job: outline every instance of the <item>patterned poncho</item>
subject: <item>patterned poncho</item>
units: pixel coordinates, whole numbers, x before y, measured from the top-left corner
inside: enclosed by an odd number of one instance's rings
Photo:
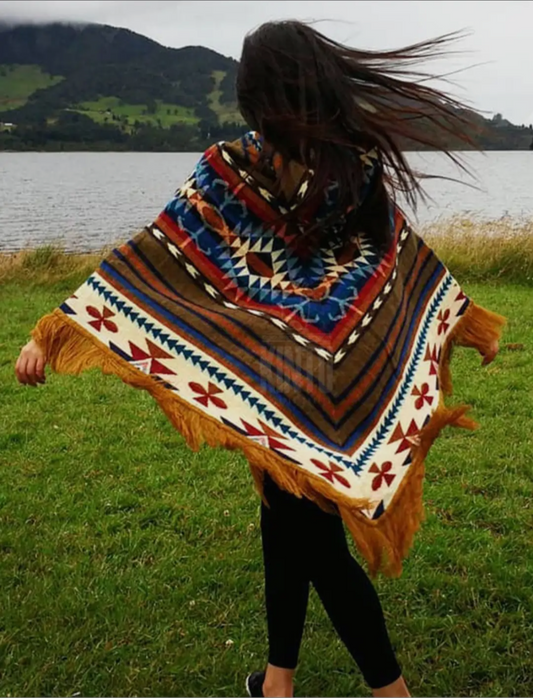
[[[252,132],[236,143],[218,143],[206,151],[185,183],[152,225],[108,255],[97,270],[56,311],[42,319],[32,333],[54,371],[74,373],[96,366],[150,392],[193,449],[202,444],[243,450],[260,493],[265,471],[285,490],[311,499],[343,518],[371,571],[397,576],[423,516],[422,487],[425,454],[441,429],[447,424],[472,427],[464,406],[449,409],[442,398],[451,388],[448,367],[452,344],[469,345],[484,353],[499,334],[504,319],[474,304],[428,246],[410,228],[400,210],[391,206],[392,245],[380,255],[362,230],[346,238],[335,225],[314,245],[284,214],[298,203],[312,175],[291,163],[259,168],[262,140]],[[315,221],[327,216],[335,197],[334,184],[311,214]],[[371,181],[376,153],[361,153],[366,182]]]

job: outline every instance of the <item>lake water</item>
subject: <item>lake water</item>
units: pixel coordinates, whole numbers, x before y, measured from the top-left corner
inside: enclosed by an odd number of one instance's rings
[[[72,250],[86,250],[97,249],[129,236],[153,220],[194,167],[198,154],[186,153],[29,153],[0,153],[0,250],[8,251],[49,243],[59,243]],[[413,153],[408,156],[414,166],[425,172],[458,178],[477,187],[441,180],[428,181],[425,188],[434,200],[418,209],[418,221],[422,224],[460,214],[493,220],[508,216],[516,219],[533,217],[533,152],[515,152],[463,153],[464,161],[478,180],[468,179],[442,155],[434,153]]]

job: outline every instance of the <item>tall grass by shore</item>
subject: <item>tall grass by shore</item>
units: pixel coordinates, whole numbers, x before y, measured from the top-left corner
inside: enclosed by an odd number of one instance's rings
[[[493,221],[482,221],[472,218],[456,217],[421,226],[419,233],[437,253],[459,280],[478,281],[495,281],[499,279],[516,283],[529,285],[533,283],[533,217],[529,222],[505,218]],[[23,281],[34,283],[55,283],[62,281],[68,284],[84,278],[97,266],[102,258],[110,251],[111,247],[90,253],[70,253],[58,246],[48,245],[32,249],[27,249],[14,253],[0,253],[0,283]]]
[[[499,279],[522,284],[533,284],[533,219],[526,221],[504,218],[492,221],[456,217],[423,226],[419,232],[424,239],[437,253],[459,280],[478,281],[495,281]]]
[[[17,252],[6,252],[0,253],[0,284],[10,282],[48,283],[53,284],[63,281],[68,284],[76,281],[78,277],[83,278],[89,275],[109,250],[87,253],[69,253],[59,246],[53,245],[46,245],[41,247],[24,249]]]

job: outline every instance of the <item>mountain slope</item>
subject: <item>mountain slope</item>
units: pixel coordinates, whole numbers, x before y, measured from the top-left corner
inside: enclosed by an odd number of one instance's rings
[[[80,108],[84,111],[84,103],[96,103],[102,98],[116,98],[123,105],[145,105],[149,115],[155,113],[158,104],[165,104],[165,109],[178,108],[177,118],[169,122],[190,123],[192,118],[218,121],[218,115],[210,109],[210,97],[215,91],[220,113],[235,111],[233,90],[219,90],[225,76],[235,76],[237,62],[204,47],[166,48],[151,40],[128,30],[101,25],[23,25],[15,27],[0,27],[0,65],[6,73],[22,66],[49,77],[48,84],[36,85],[36,90],[27,96],[27,102],[8,115],[11,122],[24,123],[56,117],[59,110]],[[3,93],[0,97],[4,111],[9,95]]]
[[[6,65],[0,67],[0,112],[16,109],[24,105],[32,94],[39,89],[45,89],[60,81],[63,78],[51,76],[37,65]]]
[[[238,62],[199,45],[177,49],[167,48],[150,39],[129,30],[96,24],[74,25],[57,24],[8,26],[0,24],[0,150],[53,149],[201,150],[209,141],[237,137],[245,127],[237,108],[234,84]],[[533,130],[514,126],[502,119],[490,121],[475,115],[473,131],[482,147],[488,149],[526,149],[532,145]],[[450,147],[457,145],[450,139]]]

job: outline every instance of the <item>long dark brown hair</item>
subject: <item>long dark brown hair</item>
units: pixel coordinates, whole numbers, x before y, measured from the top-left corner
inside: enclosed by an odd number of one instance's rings
[[[426,83],[433,75],[415,70],[420,62],[445,54],[449,44],[461,35],[450,34],[395,50],[375,51],[357,50],[330,39],[308,24],[297,21],[277,21],[264,24],[245,37],[237,80],[237,96],[242,115],[252,129],[257,130],[272,147],[286,158],[298,160],[314,172],[306,194],[295,211],[321,194],[332,180],[339,184],[338,214],[359,203],[363,173],[360,158],[361,149],[377,148],[383,165],[382,175],[375,180],[371,194],[357,210],[357,215],[365,219],[367,230],[379,247],[386,247],[390,239],[389,198],[401,192],[413,207],[422,191],[420,177],[413,171],[402,150],[407,144],[443,151],[460,166],[460,161],[448,146],[453,139],[454,147],[476,148],[472,133],[471,111],[453,97]],[[351,216],[349,228],[355,223]]]

